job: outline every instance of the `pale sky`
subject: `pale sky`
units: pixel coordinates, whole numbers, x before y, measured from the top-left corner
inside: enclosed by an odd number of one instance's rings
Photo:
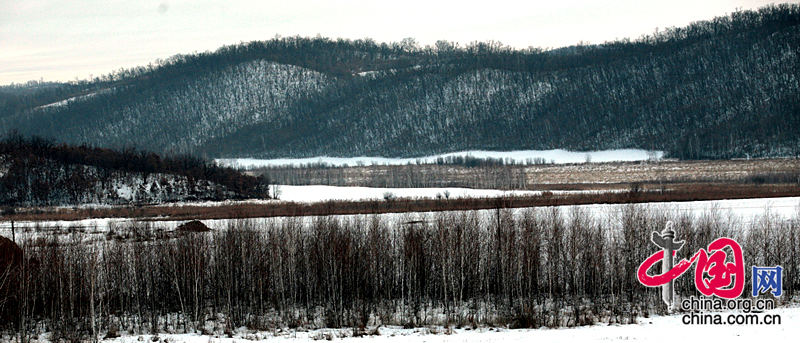
[[[0,85],[43,79],[47,81],[68,81],[102,75],[114,70],[142,65],[177,54],[217,50],[221,46],[256,40],[266,40],[278,35],[359,39],[369,37],[378,42],[391,42],[413,37],[423,46],[444,39],[465,45],[470,42],[494,40],[517,48],[537,47],[552,48],[574,45],[581,41],[595,44],[625,38],[634,39],[660,28],[679,26],[728,14],[739,8],[754,9],[776,1],[760,0],[546,0],[493,0],[471,1],[411,0],[397,1],[361,0],[310,1],[180,0],[0,0]]]

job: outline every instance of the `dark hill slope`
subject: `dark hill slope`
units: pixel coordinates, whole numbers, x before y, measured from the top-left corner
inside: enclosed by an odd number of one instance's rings
[[[351,41],[292,37],[225,47],[216,52],[176,57],[153,66],[112,75],[100,90],[51,106],[8,110],[0,116],[0,129],[15,129],[63,141],[117,147],[132,145],[158,151],[203,153],[215,157],[257,157],[335,155],[362,155],[407,156],[468,149],[578,149],[640,148],[665,150],[671,156],[685,158],[711,158],[800,155],[800,84],[798,58],[800,51],[800,5],[780,5],[745,11],[631,41],[548,51],[532,49],[519,51],[491,42],[459,47],[442,41],[432,48],[419,48],[410,40],[394,44],[378,44],[369,40]]]
[[[28,138],[13,134],[0,140],[0,205],[20,206],[98,204],[146,204],[193,200],[213,200],[259,198],[268,198],[268,180],[243,174],[231,168],[218,166],[211,162],[187,155],[162,157],[154,153],[129,149],[121,151],[83,146],[57,145],[52,142],[36,137]]]

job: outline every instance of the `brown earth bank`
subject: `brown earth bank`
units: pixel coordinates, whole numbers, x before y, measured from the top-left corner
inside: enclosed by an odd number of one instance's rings
[[[736,185],[728,184],[672,184],[666,189],[657,184],[645,184],[633,183],[624,191],[568,194],[555,194],[544,190],[541,195],[521,197],[431,199],[398,198],[393,200],[347,201],[328,201],[313,203],[302,203],[271,201],[257,203],[249,202],[236,202],[211,205],[196,205],[190,204],[175,206],[154,205],[150,206],[99,208],[39,208],[17,209],[16,213],[2,216],[3,221],[27,221],[76,220],[95,218],[135,218],[159,220],[182,220],[249,218],[295,216],[336,215],[468,210],[590,204],[601,203],[611,204],[630,203],[665,202],[800,196],[800,187],[796,184]]]

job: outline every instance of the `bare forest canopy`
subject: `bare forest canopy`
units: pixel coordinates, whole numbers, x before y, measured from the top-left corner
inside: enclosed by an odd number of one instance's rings
[[[700,215],[666,212],[629,205],[607,218],[582,210],[542,209],[448,212],[408,215],[393,221],[388,216],[277,218],[264,221],[231,220],[219,230],[203,233],[184,233],[174,238],[158,238],[159,229],[146,222],[126,222],[98,236],[78,231],[65,235],[66,227],[48,227],[19,241],[25,257],[12,296],[0,310],[0,328],[31,336],[49,330],[53,341],[86,341],[119,335],[201,332],[205,334],[232,332],[243,326],[253,330],[267,330],[351,327],[355,330],[384,325],[480,327],[555,327],[636,322],[637,317],[668,313],[659,289],[644,287],[635,278],[638,265],[655,251],[649,236],[672,220],[686,245],[682,250],[694,253],[717,237],[729,237],[741,243],[747,265],[783,267],[783,301],[798,295],[800,279],[797,268],[800,227],[798,219],[765,214],[757,220],[741,221],[717,210]],[[692,277],[683,276],[675,281],[675,293],[684,298],[700,295]],[[745,289],[749,291],[751,279],[747,277]]]
[[[135,149],[115,150],[104,148],[58,144],[36,136],[29,138],[16,134],[11,134],[0,140],[0,205],[73,205],[86,203],[107,204],[145,204],[189,200],[209,199],[217,200],[268,197],[268,181],[263,177],[247,176],[231,168],[218,166],[212,162],[189,155],[182,155],[162,157],[154,153]]]
[[[33,82],[0,87],[0,133],[15,129],[26,135],[33,134],[62,142],[120,149],[129,146],[170,154],[191,153],[208,157],[413,156],[468,150],[568,149],[581,151],[630,148],[665,151],[668,157],[685,158],[783,157],[800,155],[800,4],[779,4],[671,28],[646,36],[594,45],[583,44],[554,50],[532,48],[520,50],[492,41],[461,45],[445,41],[421,48],[412,38],[396,43],[379,43],[367,38],[357,40],[298,37],[289,37],[224,46],[216,51],[174,56],[145,66],[119,70],[93,79],[66,83]]]

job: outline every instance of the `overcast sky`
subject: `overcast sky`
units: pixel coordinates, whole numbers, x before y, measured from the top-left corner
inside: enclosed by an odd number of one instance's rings
[[[738,8],[754,9],[776,1],[752,0],[671,0],[663,1],[641,0],[513,0],[451,1],[429,0],[382,1],[376,0],[294,1],[192,0],[0,0],[0,85],[43,79],[47,81],[66,81],[104,74],[110,71],[142,65],[180,53],[200,52],[243,41],[266,40],[278,35],[322,36],[333,38],[372,38],[379,42],[390,42],[413,36],[422,46],[442,39],[466,44],[473,41],[494,40],[517,48],[536,47],[550,48],[572,45],[579,42],[600,43],[626,37],[634,39],[644,34],[650,34],[657,28],[680,26],[733,12]]]

